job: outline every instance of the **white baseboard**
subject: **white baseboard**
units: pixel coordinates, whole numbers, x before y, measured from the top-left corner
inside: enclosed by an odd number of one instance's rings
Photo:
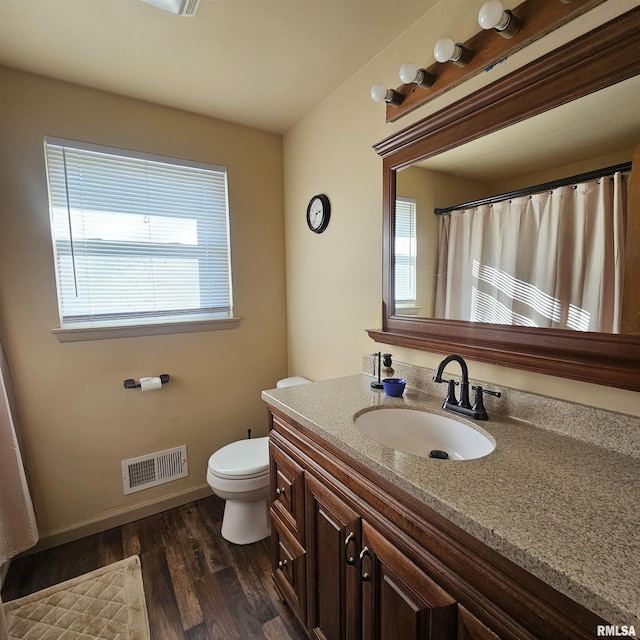
[[[132,522],[139,519],[212,495],[212,491],[208,484],[204,484],[197,487],[152,500],[129,508],[120,509],[100,518],[93,519],[78,523],[73,526],[56,530],[41,536],[39,542],[32,548],[20,555],[28,555],[91,535]]]

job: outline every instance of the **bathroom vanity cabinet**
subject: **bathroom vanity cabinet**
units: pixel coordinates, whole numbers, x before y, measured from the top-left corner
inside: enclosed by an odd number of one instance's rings
[[[271,511],[273,579],[280,593],[310,637],[331,640],[379,639],[504,640],[528,639],[571,640],[592,639],[601,619],[505,558],[320,437],[270,406]]]

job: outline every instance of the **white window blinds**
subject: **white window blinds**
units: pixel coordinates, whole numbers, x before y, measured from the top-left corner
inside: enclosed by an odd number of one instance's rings
[[[45,138],[45,147],[49,188],[51,222],[57,279],[61,328],[120,326],[226,318],[231,318],[232,304],[226,168],[52,138]]]
[[[395,282],[394,282],[396,305],[413,305],[416,301],[416,258],[417,248],[416,225],[416,200],[407,198],[396,198],[395,217]]]

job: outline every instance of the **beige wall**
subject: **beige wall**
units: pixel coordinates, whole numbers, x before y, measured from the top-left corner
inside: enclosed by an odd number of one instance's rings
[[[286,374],[285,297],[282,165],[282,137],[0,68],[0,333],[13,373],[26,440],[35,503],[41,535],[63,535],[74,528],[126,512],[132,508],[204,487],[207,458],[219,446],[245,436],[248,427],[257,435],[266,434],[266,413],[259,394]],[[235,315],[241,318],[239,328],[232,330],[60,344],[51,332],[58,322],[43,150],[45,134],[224,165],[228,168]],[[127,496],[123,496],[120,460],[184,444],[188,446],[190,477]],[[168,373],[172,381],[160,391],[145,393],[123,390],[123,379]]]
[[[566,177],[597,170],[603,167],[611,166],[631,161],[633,154],[633,148],[628,148],[617,152],[587,159],[579,162],[573,163],[567,166],[558,167],[535,174],[530,174],[525,177],[521,176],[508,180],[497,183],[492,183],[491,188],[492,193],[504,193],[524,188],[531,185],[537,185],[561,179]]]
[[[397,70],[405,60],[430,65],[432,44],[446,34],[463,41],[478,31],[474,9],[470,11],[468,0],[443,0],[288,132],[284,140],[288,342],[290,371],[316,380],[359,372],[362,354],[380,350],[391,351],[397,360],[435,368],[442,355],[380,345],[370,340],[364,329],[376,327],[382,287],[382,162],[371,145],[446,106],[450,102],[638,4],[635,0],[606,3],[511,57],[488,73],[483,73],[393,124],[384,123],[384,106],[370,101],[369,88],[377,80],[394,87],[399,85]],[[640,415],[640,394],[471,362],[470,371],[473,378],[574,401]],[[326,232],[318,237],[306,228],[305,211],[309,198],[316,192],[326,192],[332,203],[332,220]],[[508,9],[518,3],[504,3]]]

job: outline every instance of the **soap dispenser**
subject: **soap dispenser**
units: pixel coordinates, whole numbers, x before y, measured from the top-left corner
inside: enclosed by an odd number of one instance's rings
[[[383,359],[382,376],[383,379],[389,378],[393,378],[395,372],[392,366],[392,354],[387,353],[382,356]]]

